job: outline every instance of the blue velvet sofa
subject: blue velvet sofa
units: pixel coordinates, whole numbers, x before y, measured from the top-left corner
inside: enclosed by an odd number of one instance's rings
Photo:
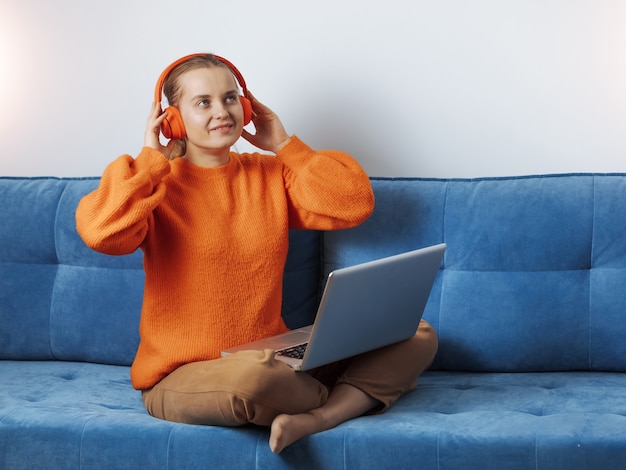
[[[141,253],[118,258],[97,254],[86,247],[76,233],[74,215],[78,199],[97,185],[96,178],[0,178],[0,468],[5,469],[309,469],[626,469],[626,174],[566,174],[474,179],[373,179],[377,205],[371,218],[356,229],[326,233],[294,232],[285,276],[284,317],[292,328],[312,322],[321,280],[329,270],[440,242],[449,245],[424,315],[439,331],[440,347],[432,368],[421,377],[417,390],[404,397],[386,414],[355,419],[332,430],[303,439],[276,456],[268,449],[268,429],[253,426],[234,429],[169,423],[149,416],[129,381],[129,369],[138,341],[138,324],[143,282]]]

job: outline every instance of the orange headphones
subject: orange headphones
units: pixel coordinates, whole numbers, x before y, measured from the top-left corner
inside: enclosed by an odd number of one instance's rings
[[[176,140],[186,137],[186,132],[182,118],[179,110],[175,106],[170,106],[164,110],[169,114],[161,124],[161,131],[166,138]],[[248,96],[248,92],[244,78],[237,68],[228,60],[216,55],[212,55],[218,60],[226,65],[236,78],[244,94],[239,96],[241,104],[243,108],[244,119],[243,124],[246,125],[252,120],[252,105]],[[170,72],[176,67],[182,63],[194,57],[208,55],[208,54],[198,53],[185,56],[170,64],[162,73],[157,82],[155,90],[155,102],[161,102],[163,85]]]

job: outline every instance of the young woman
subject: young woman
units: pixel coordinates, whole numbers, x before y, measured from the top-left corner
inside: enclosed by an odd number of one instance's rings
[[[179,422],[212,425],[237,426],[249,423],[271,427],[269,447],[275,452],[308,435],[369,412],[382,412],[404,393],[414,388],[419,374],[427,368],[438,348],[434,330],[424,321],[413,339],[308,372],[297,372],[274,358],[273,351],[246,351],[220,359],[222,349],[287,331],[281,316],[282,278],[290,229],[334,230],[356,226],[369,216],[375,204],[368,176],[351,156],[335,150],[315,151],[296,137],[288,135],[277,115],[248,92],[240,73],[228,60],[209,54],[196,54],[180,59],[165,70],[157,84],[154,103],[148,119],[143,148],[136,158],[124,154],[107,167],[97,189],[82,199],[76,213],[78,231],[86,244],[95,250],[112,255],[128,254],[140,247],[144,253],[145,285],[140,327],[140,344],[130,372],[133,386],[141,392],[148,412],[158,418]],[[232,153],[230,148],[241,136],[257,147],[274,155]],[[163,113],[160,104],[162,89],[170,105]],[[160,131],[172,138],[165,147],[160,142]],[[255,125],[253,134],[243,128],[250,120]]]

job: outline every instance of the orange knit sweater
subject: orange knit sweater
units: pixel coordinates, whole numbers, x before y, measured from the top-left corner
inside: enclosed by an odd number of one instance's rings
[[[373,196],[368,177],[352,157],[337,151],[314,151],[294,136],[276,157],[254,154],[232,154],[228,164],[215,168],[201,168],[179,158],[170,162],[160,152],[145,147],[135,160],[126,154],[109,165],[102,176],[99,187],[80,201],[76,214],[77,228],[86,244],[97,251],[113,255],[128,254],[140,247],[144,253],[145,285],[140,327],[140,343],[131,370],[132,385],[138,389],[148,389],[184,363],[218,358],[222,349],[287,330],[281,317],[282,277],[288,246],[288,228],[329,230],[352,227],[367,219],[373,208]]]

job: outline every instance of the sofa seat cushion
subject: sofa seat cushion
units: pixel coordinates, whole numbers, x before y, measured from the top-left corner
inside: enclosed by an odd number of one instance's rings
[[[385,414],[360,418],[298,442],[278,456],[268,451],[268,430],[251,426],[237,429],[170,423],[150,417],[142,405],[140,393],[131,388],[127,367],[71,362],[35,362],[1,361],[0,371],[0,468],[82,468],[143,468],[160,469],[211,468],[247,468],[368,468],[369,462],[377,468],[467,469],[548,468],[619,468],[626,459],[626,449],[619,444],[626,429],[625,374],[592,372],[547,373],[483,373],[427,372],[420,380],[417,390],[404,397]]]
[[[407,444],[419,442],[421,447],[420,468],[506,469],[511,468],[562,469],[586,468],[619,469],[626,463],[626,449],[623,445],[623,437],[626,430],[626,401],[624,397],[626,374],[595,372],[514,373],[484,373],[428,372],[421,380],[418,391],[399,403],[380,419],[378,426],[398,429],[398,433],[390,433],[389,440],[393,434],[412,437],[405,439],[403,452],[413,452]],[[366,452],[365,446],[358,452]]]

